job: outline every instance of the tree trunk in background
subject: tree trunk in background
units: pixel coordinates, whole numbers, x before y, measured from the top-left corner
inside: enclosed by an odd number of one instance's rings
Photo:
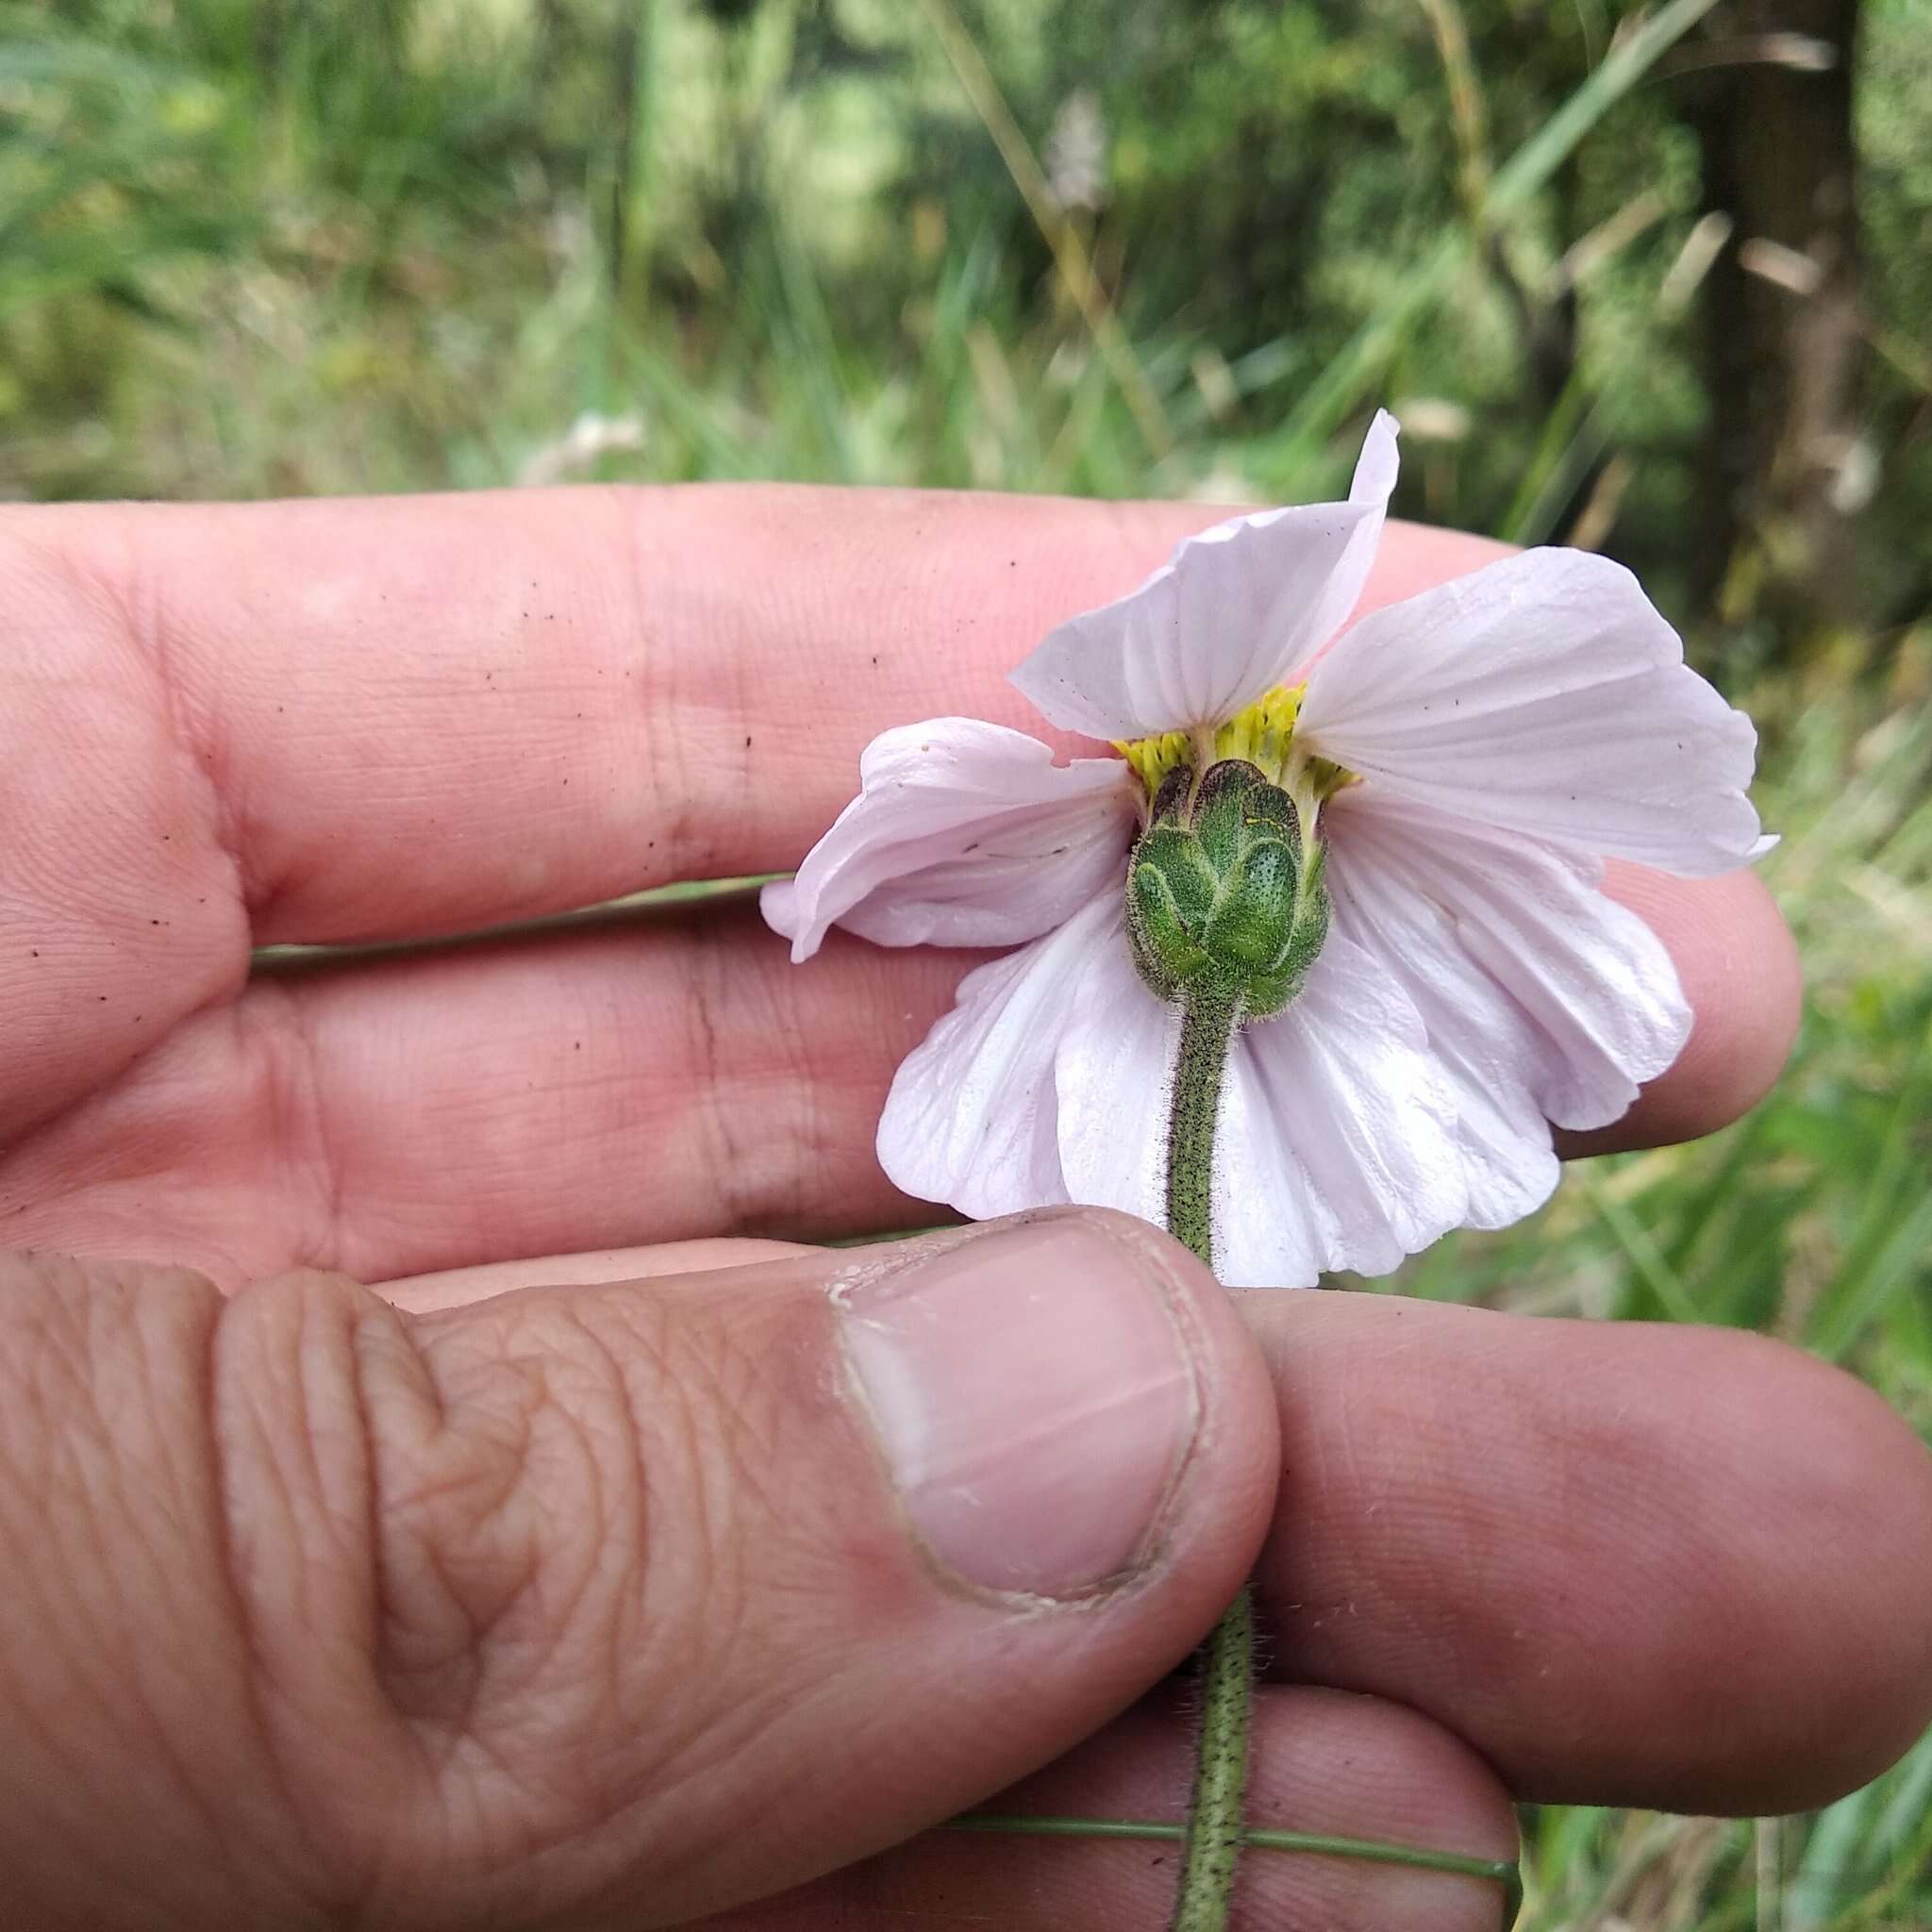
[[[1735,0],[1713,12],[1698,52],[1713,64],[1693,75],[1707,208],[1726,213],[1736,225],[1706,289],[1707,361],[1713,420],[1704,475],[1702,587],[1733,621],[1757,613],[1770,620],[1787,650],[1857,620],[1860,610],[1852,530],[1866,493],[1858,436],[1859,273],[1853,130],[1853,65],[1859,0]],[[1784,275],[1783,284],[1750,271],[1754,261]]]

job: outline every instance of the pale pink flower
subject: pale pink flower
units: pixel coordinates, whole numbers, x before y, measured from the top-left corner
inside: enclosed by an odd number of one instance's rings
[[[954,1007],[898,1070],[877,1133],[880,1163],[903,1191],[980,1218],[1071,1200],[1162,1219],[1168,1093],[1179,1014],[1141,983],[1124,928],[1124,875],[1160,760],[1247,754],[1259,742],[1325,851],[1330,932],[1302,991],[1279,1014],[1244,1025],[1231,1048],[1216,1160],[1215,1256],[1229,1285],[1304,1285],[1330,1268],[1382,1274],[1455,1225],[1504,1226],[1543,1203],[1557,1178],[1550,1127],[1591,1128],[1614,1121],[1683,1048],[1691,1021],[1670,958],[1648,925],[1598,890],[1606,857],[1700,877],[1746,864],[1764,845],[1750,801],[1755,730],[1684,662],[1680,641],[1624,568],[1591,553],[1534,549],[1344,625],[1366,582],[1396,473],[1395,423],[1384,413],[1371,426],[1347,501],[1247,514],[1191,539],[1133,594],[1060,625],[1012,675],[1052,724],[1121,745],[1130,756],[1056,760],[1038,740],[988,723],[950,717],[885,732],[862,755],[860,792],[790,880],[765,889],[764,913],[804,961],[836,924],[879,944],[1017,947],[965,977]]]

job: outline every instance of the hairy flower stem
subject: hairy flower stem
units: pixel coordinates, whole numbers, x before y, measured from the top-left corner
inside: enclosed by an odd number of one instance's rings
[[[1167,1158],[1167,1228],[1211,1270],[1215,1267],[1212,1235],[1213,1163],[1220,1101],[1225,1067],[1238,1016],[1238,995],[1214,984],[1197,983],[1185,994],[1181,1033],[1170,1108]]]
[[[1224,1614],[1200,1653],[1200,1734],[1191,1802],[1172,1932],[1222,1932],[1228,1921],[1240,1855],[1245,1839],[1244,1804],[1253,1697],[1254,1637],[1251,1591],[1244,1586]]]
[[[1172,1932],[1222,1932],[1227,1922],[1244,1831],[1244,1807],[1254,1667],[1253,1601],[1244,1587],[1208,1638],[1201,1656],[1201,1724],[1193,1790]],[[1212,1269],[1213,1162],[1220,1101],[1228,1054],[1239,1019],[1239,995],[1211,983],[1196,983],[1186,994],[1169,1123],[1167,1200],[1169,1230]]]

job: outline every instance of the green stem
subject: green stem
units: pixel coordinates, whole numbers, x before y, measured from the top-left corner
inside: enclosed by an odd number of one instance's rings
[[[1227,1922],[1244,1831],[1243,1811],[1252,1705],[1254,1643],[1251,1596],[1244,1588],[1219,1622],[1202,1652],[1200,1732],[1193,1791],[1172,1932],[1222,1932]],[[1225,1067],[1239,1015],[1238,996],[1230,990],[1195,984],[1184,1006],[1169,1118],[1167,1195],[1168,1229],[1209,1267],[1213,1266],[1212,1215],[1215,1140]]]
[[[1253,1698],[1254,1638],[1251,1592],[1244,1587],[1218,1623],[1202,1652],[1200,1686],[1202,1704],[1195,1777],[1172,1932],[1222,1932],[1227,1922],[1241,1846],[1249,1840],[1243,1815]]]
[[[1167,1228],[1212,1270],[1213,1266],[1212,1214],[1215,1139],[1224,1071],[1238,1014],[1237,996],[1222,988],[1197,985],[1190,991],[1185,1003],[1169,1118],[1167,1177]]]

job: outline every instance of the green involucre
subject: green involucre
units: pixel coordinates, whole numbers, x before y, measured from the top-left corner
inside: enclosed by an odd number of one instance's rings
[[[1191,768],[1170,771],[1154,801],[1151,824],[1135,847],[1128,874],[1127,923],[1137,968],[1153,991],[1165,1002],[1188,1004],[1197,996],[1233,1003],[1240,1019],[1264,1018],[1282,1009],[1299,990],[1325,938],[1329,913],[1320,844],[1307,848],[1295,802],[1251,763],[1233,758],[1214,764],[1195,787]]]

